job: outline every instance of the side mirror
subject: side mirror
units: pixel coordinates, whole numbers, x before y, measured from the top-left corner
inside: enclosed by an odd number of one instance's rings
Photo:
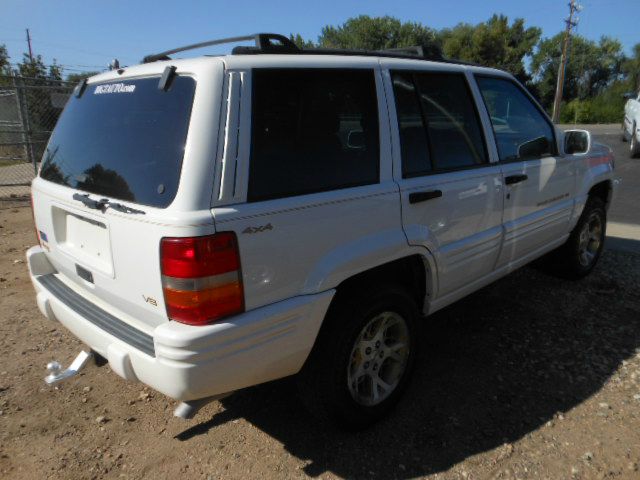
[[[636,98],[636,94],[633,92],[627,92],[623,94],[623,98],[627,100]]]
[[[591,133],[585,130],[568,130],[565,132],[564,145],[564,152],[567,154],[585,154],[590,151],[591,143]]]
[[[523,159],[538,158],[544,155],[549,153],[551,150],[548,139],[544,136],[542,136],[528,141],[518,146],[518,158]]]

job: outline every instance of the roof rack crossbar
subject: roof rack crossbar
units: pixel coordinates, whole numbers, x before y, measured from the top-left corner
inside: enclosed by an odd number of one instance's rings
[[[288,38],[282,35],[269,33],[257,33],[257,34],[217,39],[189,45],[146,56],[143,59],[143,63],[148,63],[160,60],[168,60],[170,55],[181,52],[216,45],[240,42],[250,40],[254,40],[255,44],[255,50],[259,52],[273,52],[281,50],[294,51],[299,51],[298,47]]]
[[[398,54],[410,56],[415,56],[423,58],[431,58],[425,51],[424,46],[415,45],[417,46],[412,46],[391,48],[376,50],[381,53]]]

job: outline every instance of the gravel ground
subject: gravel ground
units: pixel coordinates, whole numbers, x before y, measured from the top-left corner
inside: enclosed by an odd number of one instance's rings
[[[630,253],[607,251],[591,276],[579,282],[560,281],[532,267],[524,268],[429,318],[421,338],[422,353],[417,362],[414,378],[402,402],[390,417],[368,430],[354,435],[325,429],[303,411],[290,379],[255,387],[206,406],[191,422],[171,417],[175,402],[138,384],[125,382],[105,367],[90,366],[79,376],[53,389],[44,386],[45,364],[54,358],[68,363],[83,346],[63,328],[39,315],[24,261],[24,251],[35,242],[30,209],[0,201],[0,478],[14,479],[147,478],[355,478],[538,479],[640,478],[640,256]]]

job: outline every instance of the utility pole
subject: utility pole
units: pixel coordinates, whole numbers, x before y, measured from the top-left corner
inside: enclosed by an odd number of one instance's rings
[[[31,41],[30,32],[28,28],[27,27],[26,32],[28,47],[30,62],[33,63],[33,55]]]
[[[574,21],[574,15],[581,10],[581,6],[575,0],[571,0],[569,4],[570,13],[568,19],[565,20],[566,26],[561,58],[558,75],[556,90],[553,107],[552,121],[556,124],[559,120],[561,103],[563,94],[566,66],[570,41],[571,32],[572,28],[576,26],[578,22],[577,16]]]

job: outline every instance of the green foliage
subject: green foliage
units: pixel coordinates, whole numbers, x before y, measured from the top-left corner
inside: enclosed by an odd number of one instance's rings
[[[402,22],[398,19],[391,16],[377,17],[361,16],[351,18],[341,25],[337,26],[324,26],[318,40],[318,46],[328,48],[376,50],[412,46],[423,46],[429,54],[440,54],[440,49],[435,30],[427,27],[417,22]]]
[[[316,46],[313,41],[309,40],[305,40],[300,34],[295,34],[294,36],[293,32],[291,35],[290,33],[289,39],[295,43],[299,48],[312,48],[316,47]]]
[[[624,57],[620,42],[609,37],[602,37],[597,43],[575,34],[572,38],[566,69],[563,98],[568,101],[578,98],[582,100],[595,96],[603,91],[609,85],[618,78]],[[564,37],[562,32],[551,38],[541,41],[536,52],[532,57],[531,68],[534,80],[538,87],[541,101],[545,107],[549,108],[553,103],[559,68]]]
[[[622,65],[622,71],[627,77],[629,81],[630,85],[629,91],[636,91],[640,90],[640,42],[633,47],[633,56],[625,60]]]
[[[27,111],[27,116],[31,130],[35,132],[47,132],[52,130],[60,114],[60,110],[52,102],[52,95],[58,91],[62,92],[69,91],[64,88],[60,90],[51,87],[63,87],[62,76],[62,67],[54,60],[52,64],[46,67],[40,54],[31,58],[25,53],[22,61],[18,66],[18,71],[21,77],[19,85],[25,87],[48,87],[46,88],[25,88],[23,96]],[[39,148],[47,142],[36,142]],[[36,150],[36,157],[41,156],[41,150]]]
[[[601,93],[591,98],[587,98],[582,100],[577,98],[563,104],[561,110],[560,123],[616,123],[621,122],[622,114],[626,100],[623,98],[623,94],[631,89],[629,81],[616,81]]]
[[[445,29],[439,33],[445,57],[454,58],[508,71],[523,81],[527,80],[524,61],[525,57],[531,55],[541,35],[541,30],[536,27],[525,28],[523,19],[517,18],[510,26],[508,17],[501,15],[493,15],[488,21],[473,25],[462,23],[451,29]]]
[[[47,70],[42,59],[42,55],[36,55],[32,60],[26,52],[23,56],[23,60],[18,66],[18,71],[21,77],[44,79],[46,76]]]
[[[66,80],[67,82],[76,83],[80,82],[80,80],[96,75],[101,72],[93,71],[89,71],[91,72],[86,72],[74,73],[67,75]]]
[[[321,47],[326,48],[378,50],[422,45],[427,54],[433,56],[444,56],[509,71],[527,85],[530,90],[548,110],[553,103],[564,36],[564,31],[550,38],[540,40],[541,30],[536,27],[526,27],[523,19],[517,18],[510,23],[508,17],[495,14],[485,22],[474,25],[462,23],[452,28],[437,31],[418,22],[404,22],[391,16],[375,17],[363,15],[348,19],[340,25],[324,27],[316,42],[292,33],[289,38],[301,48]],[[634,46],[632,58],[625,58],[619,41],[606,36],[595,42],[574,34],[571,43],[566,71],[561,120],[572,122],[619,122],[624,104],[623,91],[638,91],[640,87],[640,43]],[[19,75],[32,78],[36,85],[59,86],[63,77],[62,67],[55,62],[47,67],[39,54],[32,59],[25,55],[18,67]],[[30,107],[29,113],[36,121],[48,124],[53,117],[46,107]],[[8,51],[4,45],[0,45],[0,75],[11,75]],[[75,83],[98,72],[84,72],[67,75],[67,80]],[[30,105],[46,105],[45,98],[34,98],[43,92],[30,92]],[[529,73],[524,65],[527,57],[531,58]]]
[[[6,45],[2,44],[0,46],[0,75],[10,75],[11,73],[10,58],[7,50]]]

